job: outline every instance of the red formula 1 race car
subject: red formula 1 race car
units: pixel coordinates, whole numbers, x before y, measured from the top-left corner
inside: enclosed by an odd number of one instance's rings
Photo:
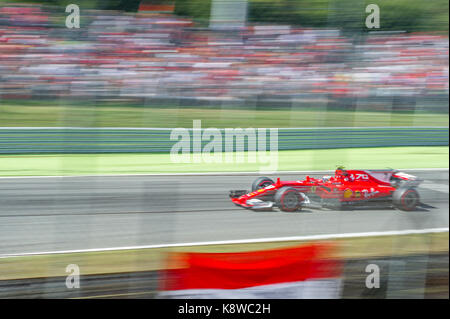
[[[291,212],[301,210],[302,207],[308,206],[315,207],[312,203],[316,202],[322,207],[336,209],[357,206],[373,206],[377,207],[392,206],[405,211],[413,211],[420,203],[420,198],[416,188],[423,180],[417,177],[394,170],[346,170],[341,167],[335,170],[335,176],[324,176],[318,179],[307,176],[304,180],[290,181],[281,181],[279,177],[276,182],[266,177],[260,177],[253,182],[251,192],[240,190],[230,191],[230,197],[233,203],[242,207],[254,210],[271,210],[274,206],[284,211]]]

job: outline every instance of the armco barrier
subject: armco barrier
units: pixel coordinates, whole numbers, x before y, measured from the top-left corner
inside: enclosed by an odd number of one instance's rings
[[[70,154],[85,153],[168,153],[179,139],[170,140],[172,129],[156,128],[0,128],[0,154],[57,154],[66,153]],[[406,146],[448,146],[448,127],[373,127],[371,128],[286,128],[278,129],[278,150],[319,149],[367,147]],[[247,138],[244,131],[236,132],[233,142],[233,150],[236,150],[236,141],[240,139],[245,141],[243,149],[248,150]],[[266,129],[265,135],[266,143],[266,149],[269,149],[270,135],[270,130]],[[225,151],[225,130],[221,129],[221,142]],[[192,149],[193,129],[188,129]],[[211,140],[207,138],[201,142],[202,148]],[[254,134],[258,139],[258,133]]]

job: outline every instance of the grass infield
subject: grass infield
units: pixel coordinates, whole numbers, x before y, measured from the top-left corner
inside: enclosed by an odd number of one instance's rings
[[[449,156],[449,147],[388,147],[386,148],[361,148],[339,149],[283,151],[278,151],[278,163],[272,158],[272,164],[277,164],[277,170],[269,169],[270,160],[266,158],[266,162],[260,162],[256,155],[256,162],[248,163],[247,153],[243,153],[243,163],[236,163],[236,156],[233,163],[225,163],[225,156],[222,156],[223,163],[194,163],[191,157],[191,163],[173,163],[169,154],[97,154],[61,155],[8,155],[0,156],[0,176],[53,176],[143,174],[229,172],[252,172],[318,170],[333,170],[338,165],[343,165],[348,168],[368,168],[372,169],[395,168],[448,168]]]
[[[358,111],[354,112],[339,110],[332,110],[325,108],[268,108],[264,109],[227,107],[148,107],[79,105],[75,106],[39,105],[13,105],[0,103],[0,126],[7,127],[131,127],[182,127],[191,128],[194,120],[201,120],[203,127],[225,128],[234,127],[345,127],[405,126],[448,126],[449,122],[448,114],[441,114],[422,112],[408,112]]]
[[[240,244],[212,245],[190,247],[158,248],[76,253],[14,257],[0,259],[0,280],[61,276],[67,276],[65,270],[68,264],[78,264],[83,275],[147,271],[167,268],[166,259],[168,252],[232,252],[262,250],[293,246],[308,243],[304,241],[288,241],[286,242],[275,242]],[[449,244],[449,232],[439,233],[387,236],[351,238],[339,239],[333,241],[329,240],[326,242],[334,242],[337,246],[336,255],[331,257],[344,258],[348,259],[357,258],[400,256],[429,253],[437,253],[448,252]]]

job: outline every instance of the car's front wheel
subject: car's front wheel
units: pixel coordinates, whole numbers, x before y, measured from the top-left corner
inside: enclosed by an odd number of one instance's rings
[[[301,210],[303,198],[301,194],[294,188],[290,187],[283,187],[277,191],[275,195],[275,202],[278,207],[283,211],[290,212]]]

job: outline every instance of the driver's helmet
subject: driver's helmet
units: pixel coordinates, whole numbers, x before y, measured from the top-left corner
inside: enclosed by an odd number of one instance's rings
[[[338,166],[335,172],[336,177],[337,176],[347,176],[348,174],[344,167],[342,166]]]
[[[330,180],[332,176],[326,175],[327,176],[323,176],[322,179],[322,180],[324,183],[330,181]]]

